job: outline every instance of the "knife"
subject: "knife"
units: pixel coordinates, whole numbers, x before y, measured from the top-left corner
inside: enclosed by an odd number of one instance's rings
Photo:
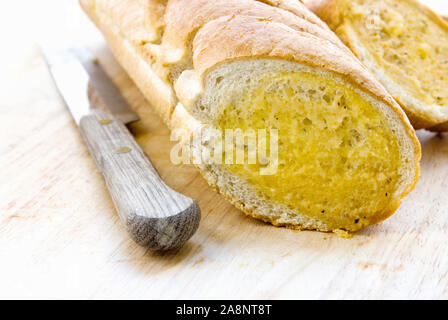
[[[47,43],[40,46],[56,85],[75,121],[86,146],[103,177],[116,209],[130,236],[137,243],[155,251],[174,249],[182,246],[197,230],[201,216],[198,204],[193,200],[169,188],[162,180],[125,125],[138,120],[138,115],[132,111],[119,91],[91,53],[86,48],[78,46],[64,47],[52,46]],[[99,105],[106,105],[108,110],[100,110]]]

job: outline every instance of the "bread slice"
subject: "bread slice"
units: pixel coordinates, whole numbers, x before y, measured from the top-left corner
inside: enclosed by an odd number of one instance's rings
[[[414,131],[401,108],[369,72],[329,29],[325,24],[299,2],[292,0],[222,0],[218,1],[198,0],[143,1],[135,0],[80,0],[83,8],[102,31],[117,58],[171,129],[181,131],[185,141],[190,142],[199,130],[206,138],[195,144],[189,144],[192,158],[209,184],[247,214],[279,226],[327,231],[354,231],[385,219],[397,209],[402,198],[412,190],[418,178],[420,147]],[[210,142],[213,133],[238,128],[242,130],[259,129],[278,130],[278,159],[259,160],[254,164],[228,164],[211,156],[215,150]],[[131,24],[124,23],[148,10],[148,2],[164,5],[156,21],[163,21],[163,27],[152,33],[161,37],[140,42],[136,35],[146,35],[151,28],[136,19]],[[260,174],[264,169],[276,167],[268,174]]]
[[[406,112],[415,129],[428,128],[448,121],[448,24],[435,13],[415,0],[308,0],[304,3],[326,22],[330,27],[368,68],[386,88]]]
[[[444,123],[437,125],[428,129],[428,130],[438,132],[443,132],[448,131],[448,122],[444,122]],[[448,16],[444,15],[440,16],[448,23]]]

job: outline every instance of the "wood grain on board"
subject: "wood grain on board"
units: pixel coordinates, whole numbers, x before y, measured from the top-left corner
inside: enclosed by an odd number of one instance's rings
[[[350,239],[343,239],[331,234],[315,232],[300,232],[274,227],[245,216],[211,189],[193,166],[170,164],[169,150],[176,142],[170,142],[169,132],[129,78],[117,64],[99,35],[77,10],[76,1],[40,1],[38,5],[28,0],[29,10],[23,13],[24,0],[0,5],[0,30],[15,30],[2,33],[3,48],[0,53],[0,195],[0,298],[363,298],[448,298],[448,134],[418,133],[423,151],[421,178],[415,190],[406,198],[396,214],[382,223],[363,230]],[[78,24],[84,36],[89,29],[89,43],[126,98],[143,120],[131,125],[131,131],[166,183],[174,189],[196,200],[202,211],[202,220],[197,232],[181,250],[162,254],[151,253],[134,243],[128,236],[116,213],[101,176],[82,141],[76,126],[58,94],[39,51],[29,34],[40,18],[39,10],[50,10],[53,6],[70,12],[70,18]],[[13,19],[14,13],[23,15],[19,22]]]

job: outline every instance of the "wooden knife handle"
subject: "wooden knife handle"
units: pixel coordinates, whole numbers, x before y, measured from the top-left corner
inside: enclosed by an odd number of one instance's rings
[[[169,188],[162,180],[129,131],[124,124],[114,118],[111,114],[95,109],[90,114],[82,118],[79,125],[81,134],[91,154],[104,179],[116,209],[120,217],[134,241],[153,250],[166,250],[181,247],[194,233],[198,227],[200,219],[200,209],[195,201]]]

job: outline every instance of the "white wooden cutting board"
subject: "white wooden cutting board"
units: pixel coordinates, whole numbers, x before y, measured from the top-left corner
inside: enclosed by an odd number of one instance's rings
[[[298,232],[282,228],[276,228],[245,216],[209,188],[196,169],[190,166],[174,166],[169,162],[170,134],[128,77],[113,59],[99,36],[77,10],[76,1],[13,1],[0,3],[0,25],[2,46],[0,54],[0,298],[448,298],[448,134],[437,135],[423,131],[418,133],[423,149],[421,177],[416,188],[393,217],[382,223],[360,232],[350,239],[343,239],[331,234],[315,232]],[[132,126],[132,131],[167,183],[177,190],[197,200],[204,216],[198,231],[183,249],[177,252],[162,254],[149,253],[129,239],[115,212],[105,186],[52,82],[45,64],[32,38],[36,27],[52,29],[52,24],[46,19],[51,10],[69,14],[60,21],[76,26],[68,37],[89,35],[87,39],[129,102],[142,115],[143,121]]]

